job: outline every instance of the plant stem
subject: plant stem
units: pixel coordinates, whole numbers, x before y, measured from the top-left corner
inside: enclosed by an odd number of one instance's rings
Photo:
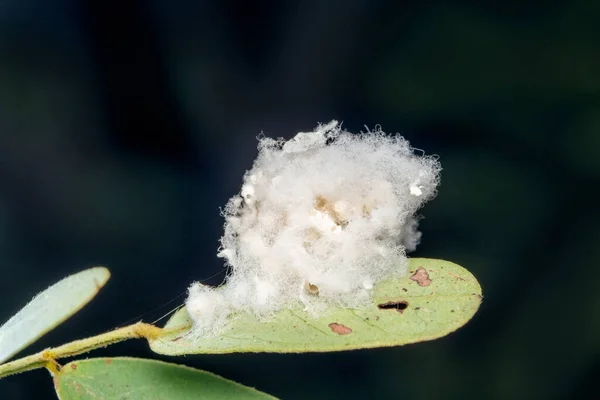
[[[50,348],[29,356],[4,364],[0,365],[0,378],[34,369],[46,367],[54,374],[57,370],[56,359],[71,357],[126,340],[139,338],[154,339],[165,333],[162,329],[150,324],[139,322],[138,323],[95,336],[71,342],[55,348]]]

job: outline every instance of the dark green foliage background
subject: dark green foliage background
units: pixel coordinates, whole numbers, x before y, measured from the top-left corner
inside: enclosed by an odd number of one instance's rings
[[[178,360],[285,398],[479,398],[579,398],[590,396],[600,369],[600,290],[600,221],[597,197],[600,172],[600,8],[597,1],[551,1],[538,5],[515,2],[392,2],[359,0],[314,2],[243,1],[203,2],[128,1],[116,6],[104,1],[0,1],[0,318],[5,321],[38,291],[70,273],[98,264],[109,266],[114,277],[93,304],[37,344],[31,351],[117,327],[130,319],[152,321],[182,302],[187,284],[199,278],[216,285],[224,279],[222,263],[215,255],[222,222],[218,209],[239,189],[242,175],[256,155],[256,134],[286,137],[336,117],[353,132],[379,123],[388,132],[400,131],[415,146],[439,155],[444,169],[439,197],[422,211],[424,240],[415,255],[450,260],[467,267],[482,282],[485,298],[481,310],[465,328],[443,340],[404,347],[331,354],[190,356]],[[10,399],[49,398],[53,389],[45,371],[0,380],[0,397]],[[118,345],[95,354],[153,357],[144,342]]]

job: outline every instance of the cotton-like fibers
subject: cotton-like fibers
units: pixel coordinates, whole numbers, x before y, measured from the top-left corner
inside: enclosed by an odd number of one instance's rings
[[[369,304],[372,287],[384,279],[401,276],[407,273],[406,251],[414,250],[420,239],[416,211],[427,201],[435,196],[441,168],[437,158],[416,154],[405,139],[398,135],[390,136],[378,129],[358,134],[343,131],[336,120],[324,125],[319,125],[313,132],[299,133],[290,141],[259,138],[259,154],[251,170],[246,172],[240,194],[231,198],[224,210],[225,224],[219,255],[225,259],[230,269],[226,284],[218,288],[210,288],[195,282],[190,288],[186,306],[194,322],[194,333],[200,335],[216,334],[226,323],[229,317],[241,312],[252,312],[260,318],[267,318],[276,311],[300,305],[315,317],[328,305],[356,308]]]

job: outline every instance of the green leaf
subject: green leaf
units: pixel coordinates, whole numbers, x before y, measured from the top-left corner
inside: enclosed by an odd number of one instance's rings
[[[376,285],[373,291],[373,305],[363,309],[351,309],[333,308],[316,319],[299,309],[282,311],[265,321],[260,321],[250,314],[236,316],[218,336],[193,339],[188,333],[191,325],[191,320],[185,308],[176,313],[164,327],[174,329],[171,333],[149,342],[153,352],[169,355],[244,352],[320,352],[404,345],[438,338],[447,335],[465,324],[476,312],[481,302],[481,288],[473,275],[459,265],[444,260],[412,258],[409,262],[410,273],[406,278],[387,280]]]
[[[107,268],[101,267],[95,267],[80,272],[67,277],[40,293],[0,328],[0,363],[4,362],[22,349],[29,345],[76,313],[95,296],[111,276]]]
[[[130,399],[151,400],[160,399],[167,400],[200,399],[274,399],[271,396],[207,372],[180,365],[153,360],[130,358],[97,358],[71,362],[64,366],[54,377],[55,389],[60,399],[66,400],[89,399]]]

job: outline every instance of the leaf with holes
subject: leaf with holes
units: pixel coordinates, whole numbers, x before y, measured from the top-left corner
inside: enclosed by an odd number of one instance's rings
[[[108,269],[101,267],[95,267],[80,272],[67,277],[40,293],[0,328],[0,364],[56,327],[78,311],[94,297],[109,279],[110,275]]]
[[[274,399],[269,395],[225,379],[210,373],[180,365],[152,360],[129,358],[96,358],[72,362],[66,365],[54,375],[55,389],[59,398],[71,400],[86,399],[118,399],[145,400],[164,399],[175,400],[208,398],[217,400],[222,399]]]
[[[373,305],[367,308],[359,309],[332,308],[315,319],[300,309],[282,311],[265,321],[260,321],[250,314],[236,316],[218,336],[193,339],[186,335],[190,331],[191,320],[185,308],[176,313],[165,326],[172,333],[150,341],[151,349],[157,353],[169,355],[246,352],[321,352],[403,345],[440,338],[463,326],[476,312],[481,302],[481,287],[473,275],[459,265],[443,260],[413,258],[409,260],[409,275],[404,278],[380,282],[373,290]]]

